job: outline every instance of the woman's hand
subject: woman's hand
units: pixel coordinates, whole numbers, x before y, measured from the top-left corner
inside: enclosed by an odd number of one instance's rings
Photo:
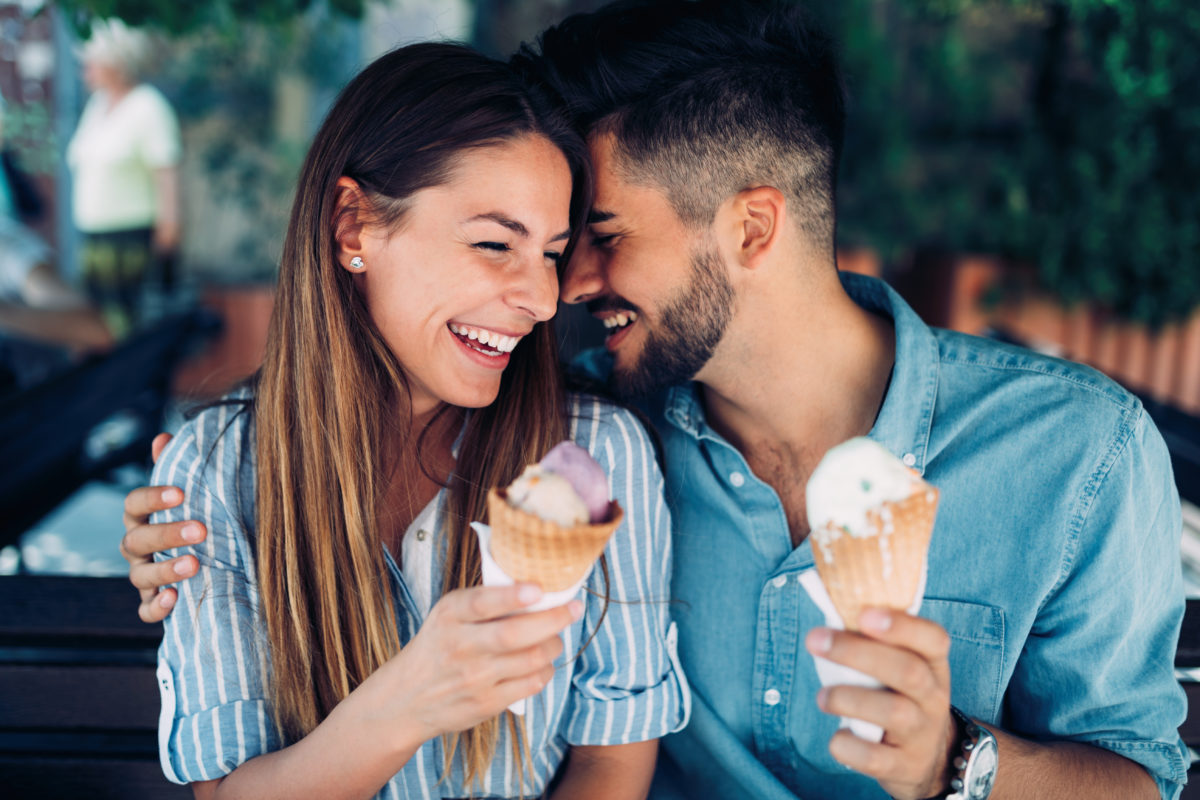
[[[159,622],[169,614],[177,599],[177,591],[173,588],[161,588],[196,574],[198,563],[194,556],[186,555],[161,563],[153,562],[154,553],[178,547],[196,544],[205,538],[207,531],[200,522],[191,521],[151,524],[149,518],[152,513],[178,506],[184,500],[183,491],[175,486],[137,487],[126,496],[124,508],[124,522],[126,533],[120,545],[121,554],[130,564],[129,580],[140,592],[139,618],[148,623]],[[161,433],[152,442],[152,457],[155,462],[171,438],[169,434]]]
[[[364,704],[370,728],[407,750],[441,734],[465,730],[502,712],[511,702],[539,693],[554,676],[554,661],[563,650],[560,632],[582,615],[583,605],[578,599],[560,607],[528,613],[519,613],[542,597],[542,590],[532,583],[506,587],[475,587],[453,591],[439,599],[411,643],[359,687],[369,701]],[[402,721],[406,730],[400,739],[394,738],[397,721]]]

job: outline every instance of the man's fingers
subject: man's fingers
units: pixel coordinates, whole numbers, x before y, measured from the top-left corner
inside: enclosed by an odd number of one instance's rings
[[[885,744],[868,742],[854,735],[849,730],[843,729],[834,734],[829,744],[829,750],[834,759],[843,765],[869,776],[876,777],[894,774],[904,766],[902,760],[904,756],[901,750]]]
[[[824,687],[818,695],[818,705],[821,710],[834,716],[855,718],[878,725],[885,731],[885,744],[892,740],[893,744],[921,731],[925,721],[920,709],[911,698],[886,689],[876,689],[847,685]]]
[[[120,544],[121,552],[128,562],[133,563],[151,558],[154,553],[170,549],[194,545],[204,540],[206,536],[205,526],[197,521],[187,520],[167,523],[145,524],[128,529]]]
[[[156,592],[161,588],[195,575],[198,569],[198,562],[194,555],[186,555],[164,562],[150,562],[132,565],[129,574],[130,582],[140,590],[148,590]]]
[[[906,648],[877,641],[857,633],[817,628],[810,632],[805,642],[810,652],[842,665],[850,667],[874,678],[887,687],[922,702],[949,691],[949,681],[940,681],[938,670],[921,655]]]
[[[144,597],[138,609],[139,618],[144,622],[149,623],[161,622],[169,613],[174,606],[177,599],[177,593],[175,589],[166,589],[148,598]]]
[[[950,638],[944,628],[932,621],[905,613],[881,608],[872,608],[864,611],[860,617],[860,626],[864,634],[876,640],[913,651],[930,661],[947,659],[950,646]]]
[[[168,509],[179,505],[184,499],[183,492],[178,487],[170,486],[157,486],[153,487],[140,487],[132,490],[125,496],[124,509],[125,524],[127,531],[132,525],[144,524],[152,513]]]
[[[157,435],[153,440],[151,444],[152,461],[157,464],[162,452],[173,437],[172,435],[164,432]]]

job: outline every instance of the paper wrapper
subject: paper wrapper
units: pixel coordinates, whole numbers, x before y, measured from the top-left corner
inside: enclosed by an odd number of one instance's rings
[[[601,525],[586,525],[579,528],[606,528],[607,532],[599,548],[570,584],[553,590],[548,589],[545,583],[535,575],[513,575],[500,565],[494,556],[495,540],[493,526],[473,521],[471,527],[477,535],[481,556],[483,586],[508,586],[520,581],[529,581],[539,583],[545,592],[541,599],[524,609],[525,613],[552,608],[567,604],[580,593],[590,574],[592,566],[603,550],[612,533],[620,522],[623,515],[615,501],[612,505],[614,519]],[[522,698],[509,705],[507,709],[521,716],[525,711],[527,698]],[[558,536],[571,536],[576,529],[564,529],[551,523],[545,523],[558,530]],[[505,507],[519,515],[527,517],[532,516],[510,508],[505,500],[498,499]],[[574,574],[578,553],[572,553],[572,570],[570,574]],[[489,509],[493,519],[498,517],[508,518],[508,514],[497,515],[496,509]],[[517,559],[517,564],[528,565],[530,559]],[[489,504],[493,494],[497,494],[496,489],[489,492]],[[555,575],[562,574],[563,570],[555,570]]]
[[[937,507],[938,490],[926,485],[922,490],[901,501],[884,503],[880,510],[867,512],[868,523],[874,530],[870,536],[855,536],[827,527],[811,538],[816,569],[801,574],[799,579],[812,600],[822,610],[829,628],[857,630],[860,613],[867,607],[888,607],[915,615],[919,612],[927,576],[927,553]],[[875,688],[881,686],[876,680],[862,673],[819,657],[814,657],[819,678],[824,686],[851,685]],[[843,718],[841,724],[866,741],[881,741],[883,731],[878,725],[860,720]]]
[[[491,555],[504,572],[515,580],[538,583],[545,592],[557,592],[566,589],[588,574],[623,518],[623,511],[615,501],[610,504],[610,513],[608,522],[564,527],[510,506],[502,489],[492,488],[487,498],[491,539]]]

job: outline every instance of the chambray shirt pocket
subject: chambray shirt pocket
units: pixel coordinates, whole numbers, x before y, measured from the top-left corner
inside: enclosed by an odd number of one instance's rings
[[[1003,694],[1003,675],[1005,660],[1005,616],[1003,610],[994,606],[959,600],[927,598],[922,601],[920,616],[940,624],[951,637],[949,658],[951,681],[952,702],[968,716],[986,721],[993,721],[999,718]]]

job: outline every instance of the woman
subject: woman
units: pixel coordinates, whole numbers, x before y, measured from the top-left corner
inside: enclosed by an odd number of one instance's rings
[[[115,19],[97,21],[81,51],[85,83],[92,92],[66,152],[73,179],[72,202],[74,223],[82,234],[81,271],[90,297],[102,310],[109,328],[120,339],[138,324],[142,286],[154,265],[161,269],[164,286],[170,279],[171,264],[180,243],[179,192],[180,132],[175,114],[160,92],[140,79],[150,46],[144,34]]]
[[[189,422],[158,459],[154,482],[181,488],[188,501],[165,518],[202,520],[209,537],[190,551],[200,564],[198,578],[180,583],[178,606],[166,623],[159,672],[164,704],[160,734],[167,777],[192,784],[197,797],[540,797],[572,748],[552,797],[645,797],[660,736],[680,726],[687,693],[666,642],[669,522],[648,437],[628,413],[561,390],[551,326],[557,295],[557,269],[587,200],[583,143],[507,67],[456,45],[422,43],[382,56],[346,87],[317,135],[303,169],[283,254],[266,358],[255,385]],[[567,435],[590,450],[607,470],[627,517],[607,549],[607,570],[595,570],[585,602],[514,616],[541,595],[536,586],[480,588],[480,552],[467,523],[483,518],[486,489],[505,484]],[[502,712],[513,700],[536,694],[523,719]]]

